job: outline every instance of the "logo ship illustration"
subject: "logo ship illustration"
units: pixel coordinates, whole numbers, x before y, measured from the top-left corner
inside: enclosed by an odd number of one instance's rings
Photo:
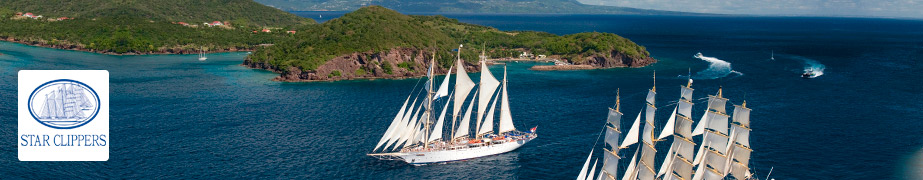
[[[88,116],[83,111],[92,110],[96,107],[84,92],[86,90],[74,84],[65,84],[63,85],[57,87],[59,88],[45,95],[44,103],[41,107],[40,115],[38,113],[38,118],[43,121],[60,122],[76,122],[81,121]]]

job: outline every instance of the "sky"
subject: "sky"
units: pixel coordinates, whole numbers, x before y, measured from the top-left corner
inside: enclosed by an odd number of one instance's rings
[[[836,16],[859,17],[881,17],[904,18],[923,18],[923,0],[577,0],[585,4],[627,7],[645,9],[691,12],[706,13],[729,14],[764,15],[799,16]]]

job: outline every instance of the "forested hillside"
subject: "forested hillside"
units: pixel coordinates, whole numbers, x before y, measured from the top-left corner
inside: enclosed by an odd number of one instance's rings
[[[284,31],[314,24],[312,19],[304,18],[248,0],[50,0],[0,0],[0,40],[12,41],[34,45],[115,54],[188,53],[203,49],[214,52],[246,50],[262,44],[270,44],[292,36]],[[265,29],[271,32],[261,32]]]

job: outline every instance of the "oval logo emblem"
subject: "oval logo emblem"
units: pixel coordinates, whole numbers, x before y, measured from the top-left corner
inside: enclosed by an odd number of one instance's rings
[[[41,85],[34,90],[29,97],[28,106],[30,113],[35,120],[44,125],[52,128],[61,129],[73,129],[85,125],[94,119],[99,112],[100,104],[99,96],[92,88],[81,82],[68,79],[59,79],[47,82]]]

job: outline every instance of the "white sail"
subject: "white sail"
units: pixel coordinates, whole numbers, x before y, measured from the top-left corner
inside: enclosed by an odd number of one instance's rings
[[[511,117],[511,113],[509,105],[509,100],[507,90],[508,89],[506,67],[504,67],[504,75],[502,87],[502,93],[499,125],[498,133],[502,133],[515,130],[515,126],[514,125]]]
[[[420,119],[415,127],[413,136],[410,137],[412,137],[409,142],[408,140],[408,145],[418,143],[424,142],[425,138],[423,137],[425,133],[424,132],[425,129],[423,129],[424,119],[425,118],[429,116],[428,112],[424,112]]]
[[[724,174],[722,171],[724,171],[726,163],[726,149],[728,140],[727,136],[716,134],[712,131],[707,131],[703,137],[703,145],[696,157],[696,162],[702,162],[697,168],[707,168],[705,172],[707,174],[701,174],[697,171],[696,177],[702,177],[709,179],[715,175],[715,172],[723,178]]]
[[[711,109],[717,112],[722,113],[726,113],[725,108],[727,100],[727,99],[720,97],[721,96],[709,96],[709,109]],[[719,91],[719,95],[720,95],[720,89]]]
[[[681,101],[677,102],[677,113],[686,117],[692,117],[692,109],[693,103],[690,102],[686,100],[679,100]]]
[[[484,114],[488,107],[487,105],[491,102],[491,98],[496,90],[500,83],[492,74],[489,69],[483,61],[480,62],[481,70],[481,77],[480,81],[479,90],[481,94],[478,96],[478,100],[477,123],[476,128],[479,129],[483,119]]]
[[[705,124],[707,124],[707,120],[709,119],[709,115],[712,113],[705,113],[699,121],[694,129],[692,133],[693,136],[702,135],[704,132],[705,128]]]
[[[597,159],[595,160],[594,160],[592,168],[591,168],[589,173],[587,175],[586,180],[592,180],[595,178],[593,177],[595,173],[596,166],[598,163],[598,159]]]
[[[746,102],[743,105],[735,106],[733,118],[733,123],[731,127],[731,132],[732,136],[729,141],[727,148],[728,156],[725,171],[725,175],[729,174],[738,179],[744,179],[750,176],[749,167],[748,167],[751,151],[749,141],[750,132],[749,125],[749,119],[750,109],[745,107]]]
[[[728,142],[729,138],[726,136],[714,134],[709,134],[707,137],[703,138],[703,144],[712,144],[709,146],[705,146],[715,151],[719,152],[723,155],[724,154],[726,154],[726,149]],[[712,132],[707,132],[710,133]]]
[[[718,173],[716,173],[712,171],[706,171],[704,179],[706,180],[717,179],[719,180],[724,179],[724,176]]]
[[[419,129],[417,123],[418,125],[418,115],[423,112],[421,112],[421,110],[423,106],[421,105],[422,106],[418,106],[416,111],[414,111],[409,123],[407,125],[402,131],[403,134],[400,137],[400,138],[395,145],[392,150],[394,150],[402,146],[402,144],[404,145],[408,145],[411,143],[404,144],[408,140],[412,138]]]
[[[656,176],[658,176],[658,177],[665,174],[668,170],[675,157],[673,149],[673,146],[671,146],[667,153],[667,155],[664,160],[663,163],[659,169],[659,170]]]
[[[446,103],[442,109],[442,110],[436,124],[433,127],[434,129],[429,138],[428,141],[434,141],[439,139],[442,138],[442,133],[444,126],[444,122],[446,114],[449,104],[452,97],[449,97],[450,99],[446,100]]]
[[[751,110],[745,107],[739,106],[735,106],[733,117],[733,122],[735,122],[744,126],[745,127],[749,127],[750,119],[749,120],[750,112]]]
[[[605,143],[614,148],[617,148],[618,146],[618,140],[620,135],[618,130],[615,129],[610,127],[606,127],[606,130]]]
[[[653,170],[655,161],[656,151],[653,144],[642,143],[640,146],[641,156],[639,162],[639,179],[646,180],[652,180],[656,173],[654,169]]]
[[[705,172],[705,167],[700,165],[699,165],[695,172],[693,177],[692,180],[703,180]]]
[[[455,66],[457,70],[456,71],[456,77],[454,101],[453,110],[453,123],[461,111],[462,106],[470,92],[474,88],[475,84],[470,78],[464,68],[464,65],[459,56],[459,58]]]
[[[636,166],[638,152],[640,152],[640,148],[636,150],[624,175],[623,176],[622,180],[635,180],[636,176],[637,178],[638,169],[637,164]]]
[[[454,136],[454,138],[463,137],[467,136],[468,135],[470,130],[469,128],[472,109],[474,103],[472,100],[471,104],[470,102],[466,111],[463,115],[462,121],[460,123]],[[475,91],[475,95],[477,95],[479,91]],[[460,101],[455,101],[458,102]]]
[[[675,108],[670,117],[667,123],[664,127],[664,129],[658,137],[659,138],[656,139],[661,140],[665,138],[668,137],[674,133],[674,129],[676,118],[677,109]]]
[[[697,167],[693,177],[692,179],[695,180],[702,180],[705,178],[706,164],[708,160],[705,158],[701,158],[705,156],[704,148],[700,148],[699,152],[696,156],[696,158],[695,163]],[[707,134],[702,137],[704,138],[708,136],[708,134]],[[703,144],[702,147],[710,145]]]
[[[393,144],[397,143],[400,139],[400,138],[404,133],[404,129],[406,129],[411,117],[414,111],[413,111],[417,101],[417,99],[416,99],[411,103],[411,107],[407,109],[407,110],[401,120],[395,128],[393,132],[389,135],[388,142],[386,142],[386,144],[383,149],[386,149]]]
[[[396,130],[394,130],[400,122],[405,113],[405,109],[407,105],[409,102],[410,96],[408,96],[401,108],[397,114],[392,121],[385,133],[377,144],[373,151],[377,150],[377,149],[387,141],[391,139],[390,138],[391,134]]]
[[[708,134],[704,134],[706,135],[703,135],[703,142],[699,147],[697,152],[692,163],[695,164],[698,166],[701,162],[704,156],[705,150],[707,145],[704,143],[706,142],[704,139],[707,138]]]
[[[652,180],[655,178],[656,172],[652,172],[654,171],[645,165],[645,167],[639,167],[638,178],[640,180]]]
[[[673,143],[670,148],[657,176],[662,176],[662,179],[686,179],[691,178],[691,163],[685,158],[692,158],[694,144],[690,138],[692,121],[689,117],[691,111],[692,103],[688,101],[692,95],[692,89],[687,86],[681,86],[681,97],[677,103],[677,106],[665,127],[665,131],[661,135],[661,139],[673,134]]]
[[[592,149],[591,152],[588,156],[586,160],[584,166],[583,164],[582,171],[581,169],[579,176],[578,174],[577,180],[585,180],[586,178],[587,172],[592,155],[593,151]]]
[[[620,146],[620,148],[626,148],[629,146],[638,142],[639,131],[640,125],[641,112],[640,111],[636,119],[633,123],[630,130],[628,132],[625,137],[625,138]]]
[[[706,129],[709,129],[718,132],[720,132],[720,134],[727,135],[728,133],[728,117],[727,115],[719,114],[714,114],[713,112],[709,112],[707,113],[712,114],[707,122],[706,127]]]
[[[654,135],[654,129],[655,127],[653,123],[656,122],[655,117],[655,113],[657,109],[658,108],[654,107],[654,103],[649,102],[646,107],[646,111],[645,113],[646,117],[645,122],[649,125],[650,129],[646,128],[643,134],[644,141],[651,145],[654,145],[652,139],[653,141]],[[655,92],[653,91],[649,91],[649,96],[650,98],[650,94],[655,94]]]
[[[711,173],[711,175],[706,177],[706,179],[722,179],[725,175],[724,171],[725,169],[725,165],[726,157],[722,155],[716,153],[712,151],[708,151],[705,156],[705,166],[700,166],[708,169],[707,173]]]
[[[445,97],[449,95],[449,81],[451,76],[452,68],[453,66],[449,68],[447,74],[446,72],[446,76],[440,85],[438,89],[434,95],[433,99],[438,99],[442,97]]]
[[[618,166],[618,162],[620,158],[612,152],[610,151],[604,150],[604,160],[600,175],[600,179],[610,179],[607,177],[611,176],[614,180],[617,176]],[[616,151],[619,149],[615,149]]]
[[[692,134],[695,136],[703,134],[707,124],[709,123],[708,121],[715,117],[710,117],[716,114],[725,114],[725,107],[727,99],[721,97],[721,90],[720,88],[716,96],[709,95],[708,100],[708,107],[700,120],[697,124]],[[719,112],[717,113],[709,113],[711,112]],[[726,130],[725,133],[726,135]]]
[[[668,176],[670,175],[669,173],[665,176],[664,180],[668,180],[677,179],[675,180],[684,179],[692,179],[693,173],[693,167],[691,163],[689,162],[680,158],[675,158],[673,163],[671,169],[673,172],[672,176]],[[687,147],[690,148],[694,148],[692,147]]]
[[[682,98],[686,100],[692,100],[693,89],[685,86],[681,86],[681,98]]]
[[[652,88],[648,92],[645,117],[645,125],[642,134],[642,143],[640,150],[642,151],[638,175],[638,179],[643,180],[654,180],[656,173],[654,169],[655,157],[656,153],[654,137],[655,119],[655,113],[657,108],[654,106],[656,93]]]
[[[615,129],[619,130],[621,129],[620,127],[621,117],[623,114],[615,109],[609,108],[609,111],[607,121],[609,124],[613,125]]]
[[[725,152],[728,152],[725,154],[726,160],[724,168],[725,167],[722,172],[726,173],[723,175],[727,175],[726,172],[727,173],[733,160],[732,155],[733,157],[733,151],[736,146],[735,143],[734,143],[737,137],[737,134],[733,134],[733,130],[732,133],[727,144],[727,146]]]
[[[680,143],[686,144],[683,149],[675,149],[676,153],[681,156],[685,158],[690,158],[689,160],[694,157],[693,154],[693,149],[695,148],[695,144],[691,138],[690,133],[691,121],[685,120],[677,120],[676,132],[674,138],[673,145]],[[685,150],[688,149],[688,151]]]
[[[749,138],[750,134],[750,130],[747,129],[742,127],[736,126],[732,126],[732,134],[736,135],[737,137],[736,136],[735,142],[739,144],[748,148],[750,147]]]
[[[486,117],[483,123],[483,124],[478,132],[478,134],[482,134],[491,132],[494,128],[493,124],[494,122],[494,114],[496,107],[496,106],[497,100],[493,101],[489,107],[489,109]],[[499,96],[499,92],[494,98],[495,99]]]
[[[642,132],[641,139],[642,137],[642,142],[647,144],[650,145],[654,145],[653,139],[654,134],[653,136],[654,127],[652,123],[646,122],[644,125],[644,129]]]
[[[735,148],[732,153],[734,155],[730,157],[734,158],[733,159],[730,164],[730,168],[729,173],[733,176],[738,178],[736,179],[744,179],[745,177],[749,177],[750,174],[748,165],[750,157],[751,150],[748,148]]]
[[[692,178],[692,171],[693,165],[691,159],[693,156],[694,144],[692,142],[681,139],[674,139],[680,143],[674,143],[675,148],[674,149],[674,159],[669,169],[674,172],[674,176],[680,179],[688,179]]]
[[[618,142],[621,135],[620,128],[621,118],[622,114],[617,108],[619,108],[619,101],[617,96],[616,104],[616,109],[609,108],[607,119],[607,123],[613,127],[606,126],[605,144],[609,146],[613,151],[607,150],[604,145],[603,151],[604,150],[603,156],[604,160],[602,169],[598,177],[599,180],[607,179],[605,180],[615,180],[617,176],[618,164],[620,157],[616,154],[618,151]]]
[[[693,121],[687,117],[686,117],[678,115],[675,117],[677,118],[676,125],[674,129],[674,133],[677,135],[682,136],[682,137],[691,141],[692,135],[692,127]]]
[[[655,100],[656,92],[651,89],[647,95],[646,98],[647,103],[651,104],[655,104]]]

